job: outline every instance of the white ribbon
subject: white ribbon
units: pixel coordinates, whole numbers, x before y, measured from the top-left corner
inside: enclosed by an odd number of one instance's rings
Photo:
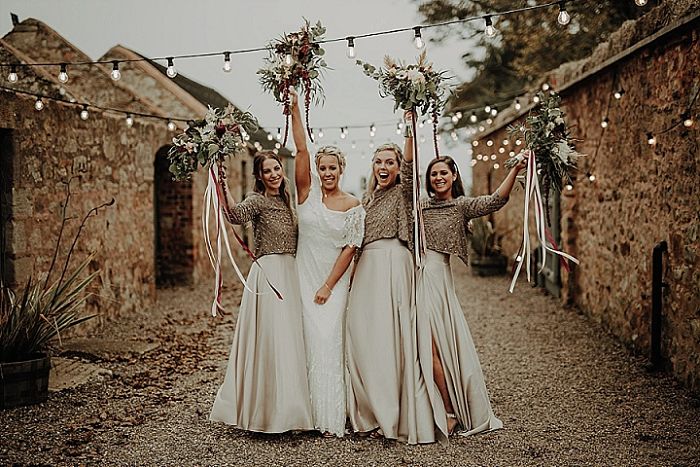
[[[222,241],[225,246],[227,255],[237,274],[246,289],[252,293],[257,293],[250,289],[242,272],[236,262],[232,253],[230,243],[226,229],[226,223],[224,219],[222,206],[217,191],[218,178],[215,169],[214,171],[215,164],[211,164],[209,171],[208,185],[205,190],[204,197],[204,206],[202,220],[202,225],[204,237],[204,241],[210,262],[215,272],[215,288],[214,299],[211,308],[212,316],[217,316],[217,310],[225,311],[221,304],[221,290],[223,282],[222,277]],[[209,231],[210,215],[213,211],[216,217],[216,250],[213,249]]]
[[[523,221],[523,235],[522,246],[523,250],[517,259],[517,265],[510,285],[509,292],[513,292],[518,277],[524,262],[526,267],[528,282],[531,282],[531,261],[529,225],[529,210],[531,197],[533,199],[534,205],[536,230],[539,241],[542,248],[542,263],[539,271],[541,273],[546,263],[547,252],[549,252],[570,260],[579,265],[579,261],[576,258],[548,245],[546,237],[546,220],[544,214],[544,209],[542,196],[537,175],[536,157],[531,151],[528,160],[526,172],[525,195],[525,201]]]

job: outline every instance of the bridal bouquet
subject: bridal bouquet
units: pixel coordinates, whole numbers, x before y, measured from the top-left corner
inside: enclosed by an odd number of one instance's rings
[[[525,180],[525,200],[523,220],[523,236],[520,250],[517,256],[515,270],[509,292],[512,292],[524,262],[529,282],[531,254],[529,227],[529,211],[531,205],[534,211],[536,227],[536,234],[542,249],[542,269],[548,253],[558,256],[564,268],[568,270],[567,258],[577,264],[578,260],[560,250],[550,231],[549,198],[552,190],[561,191],[563,182],[572,183],[570,172],[576,168],[577,158],[581,156],[573,147],[573,141],[566,124],[564,112],[560,108],[560,96],[551,91],[547,96],[539,92],[540,104],[532,110],[527,117],[524,125],[510,129],[512,135],[524,139],[526,150],[529,154]],[[519,155],[508,160],[505,165],[509,167],[515,166],[523,156]],[[540,176],[543,182],[540,187]]]
[[[535,159],[542,178],[542,190],[545,202],[547,224],[550,225],[549,198],[553,190],[561,192],[564,182],[572,184],[571,172],[576,169],[577,159],[581,156],[573,147],[573,141],[564,119],[565,115],[560,106],[560,96],[552,91],[546,96],[540,91],[540,104],[532,110],[527,117],[524,125],[510,128],[510,134],[524,141],[525,146]],[[512,158],[506,161],[506,167],[511,168],[518,163],[517,158]]]
[[[433,69],[433,64],[428,62],[425,50],[418,58],[417,63],[407,65],[388,56],[384,57],[384,67],[378,69],[372,65],[359,60],[355,62],[362,67],[365,74],[379,82],[379,92],[381,97],[391,96],[395,100],[394,109],[411,110],[415,112],[420,111],[423,115],[430,112],[432,119],[436,157],[438,153],[437,138],[438,116],[445,103],[448,90],[447,79],[448,81],[447,71],[437,71]]]
[[[260,82],[264,90],[273,94],[276,100],[283,105],[283,113],[286,117],[285,131],[282,144],[285,145],[288,137],[289,119],[291,112],[289,89],[291,87],[303,91],[307,132],[313,142],[313,138],[309,126],[309,110],[312,99],[316,103],[323,102],[324,94],[320,81],[320,77],[323,70],[328,68],[323,56],[325,52],[320,43],[326,30],[319,21],[313,27],[307,19],[300,31],[288,34],[269,43],[269,55],[265,60],[266,66],[257,71],[260,76]]]
[[[168,157],[171,163],[169,169],[175,180],[179,181],[189,179],[198,166],[205,167],[211,167],[213,163],[235,152],[238,147],[244,146],[249,133],[256,131],[259,127],[256,119],[251,113],[240,110],[229,104],[225,109],[209,108],[203,120],[188,122],[188,127],[183,133],[179,134],[172,139],[173,144],[168,153]]]

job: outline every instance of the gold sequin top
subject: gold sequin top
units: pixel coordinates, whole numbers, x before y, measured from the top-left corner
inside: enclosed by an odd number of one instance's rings
[[[425,198],[421,200],[421,206],[423,213],[427,248],[435,251],[452,255],[456,255],[467,264],[469,248],[468,235],[470,231],[468,224],[471,219],[487,215],[498,210],[506,204],[508,198],[503,198],[496,191],[495,194],[476,197],[461,196],[455,199],[443,201],[432,198]]]
[[[297,245],[297,227],[296,218],[291,208],[287,206],[283,199],[279,196],[265,196],[256,192],[250,192],[244,200],[228,209],[224,209],[225,218],[233,224],[241,225],[252,221],[254,233],[254,253],[256,257],[272,254],[295,254]]]
[[[403,161],[400,168],[400,182],[390,188],[375,190],[374,195],[371,200],[366,195],[362,202],[366,213],[363,246],[380,239],[388,239],[397,238],[404,242],[408,242],[411,230],[410,218],[411,216],[412,162]]]

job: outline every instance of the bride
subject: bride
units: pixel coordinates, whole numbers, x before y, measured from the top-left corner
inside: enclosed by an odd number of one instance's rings
[[[307,367],[314,425],[325,437],[343,436],[346,422],[345,369],[343,354],[344,319],[350,280],[349,268],[356,249],[363,243],[365,211],[358,199],[340,189],[339,183],[346,164],[345,155],[335,146],[320,147],[315,156],[315,173],[311,168],[310,157],[296,94],[292,91],[292,133],[297,153],[295,159],[295,180],[297,193],[299,232],[297,254],[297,263],[303,307],[302,312],[307,361]]]

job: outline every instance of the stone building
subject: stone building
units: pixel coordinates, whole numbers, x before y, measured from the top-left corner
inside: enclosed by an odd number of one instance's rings
[[[588,59],[562,66],[546,78],[560,93],[573,136],[581,141],[577,148],[584,156],[573,189],[552,200],[552,231],[563,248],[582,262],[569,274],[553,260],[538,281],[567,303],[572,304],[636,351],[648,353],[651,345],[650,322],[653,247],[663,240],[668,243],[663,280],[668,284],[663,297],[662,354],[675,376],[696,392],[700,391],[700,201],[700,164],[698,124],[700,79],[699,13],[696,2],[667,2],[635,21],[626,22],[608,43],[601,44]],[[528,109],[518,112],[503,112],[489,129],[475,136],[474,159],[480,159],[473,168],[473,195],[493,191],[505,174],[503,166],[511,151],[519,151],[507,128],[521,122]],[[523,205],[523,191],[516,188],[508,205],[493,217],[504,252],[513,260],[521,244]],[[688,107],[695,123],[687,128],[681,115]],[[625,90],[620,100],[614,97],[615,91]],[[649,133],[657,140],[649,145]],[[607,128],[601,123],[607,117]]]
[[[193,119],[202,117],[208,106],[223,107],[229,102],[217,92],[178,74],[174,80],[167,77],[162,66],[150,61],[122,63],[120,81],[110,79],[111,65],[70,66],[68,83],[57,80],[58,67],[22,67],[18,69],[19,79],[14,83],[8,82],[6,69],[0,79],[0,153],[3,202],[3,229],[6,239],[6,269],[2,272],[9,283],[22,284],[29,277],[42,276],[48,268],[60,227],[61,207],[66,191],[65,181],[74,174],[69,215],[80,217],[91,208],[115,198],[115,205],[102,210],[88,222],[77,248],[76,264],[89,252],[97,253],[90,267],[100,272],[90,304],[103,317],[149,306],[154,302],[157,286],[195,282],[211,276],[211,267],[202,241],[201,218],[206,174],[199,173],[188,183],[172,182],[165,156],[174,133],[167,128],[167,118]],[[27,18],[0,40],[0,63],[54,63],[92,60],[44,23]],[[229,180],[234,196],[240,197],[252,188],[251,157],[257,148],[274,148],[275,142],[263,130],[251,135],[250,145],[229,162]],[[80,107],[70,102],[75,102],[159,116],[164,119],[136,117],[132,128],[125,125],[125,114],[91,109],[87,121],[79,117]],[[115,46],[102,58],[113,60],[142,57],[127,48]],[[69,240],[77,229],[78,221],[68,222],[64,236]],[[284,147],[280,151],[288,171],[292,169],[290,153]],[[43,110],[35,110],[36,95],[45,96]]]

